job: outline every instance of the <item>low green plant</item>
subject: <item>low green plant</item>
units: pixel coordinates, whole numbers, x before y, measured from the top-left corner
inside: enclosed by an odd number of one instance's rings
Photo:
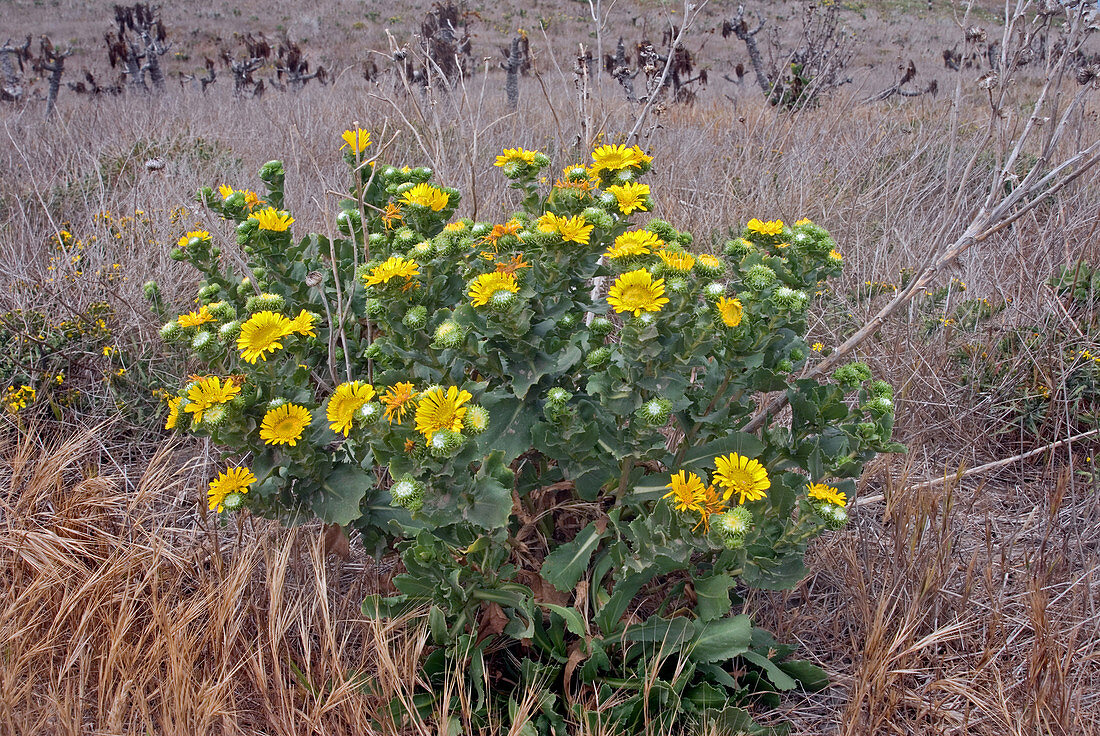
[[[692,236],[659,219],[631,222],[655,206],[643,178],[652,162],[638,147],[600,146],[589,164],[568,166],[552,186],[539,185],[550,162],[542,153],[509,148],[495,162],[522,200],[522,209],[498,224],[453,218],[460,192],[432,183],[433,171],[367,160],[369,134],[357,129],[343,134],[351,184],[335,221],[341,235],[291,237],[292,218],[283,208],[284,167],[274,160],[259,171],[267,193],[202,189],[198,198],[234,225],[243,258],[229,257],[207,231],[188,232],[172,255],[203,272],[196,309],[164,324],[163,335],[205,365],[172,399],[168,427],[212,438],[234,462],[210,484],[210,509],[248,509],[293,521],[311,516],[356,529],[371,552],[399,551],[403,570],[393,580],[395,596],[372,595],[363,605],[367,615],[387,617],[417,606],[424,613],[434,647],[423,663],[425,687],[412,706],[426,716],[442,706],[438,691],[448,672],[465,671],[469,728],[486,727],[488,713],[514,713],[526,694],[536,692],[537,707],[521,733],[564,733],[566,722],[613,723],[620,733],[710,719],[727,729],[760,731],[743,705],[774,702],[777,691],[825,687],[826,674],[753,625],[740,608],[739,586],[788,589],[804,577],[803,554],[813,538],[847,521],[847,498],[870,457],[903,449],[892,441],[892,389],[860,362],[843,366],[828,383],[797,376],[815,355],[804,339],[811,300],[819,281],[839,274],[843,260],[825,229],[804,219],[793,226],[753,219],[716,255],[691,253]],[[760,431],[745,432],[764,394],[786,392],[790,415],[768,418]]]

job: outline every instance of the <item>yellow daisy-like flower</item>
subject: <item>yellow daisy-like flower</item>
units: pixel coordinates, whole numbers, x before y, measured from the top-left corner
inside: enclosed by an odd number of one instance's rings
[[[502,167],[509,163],[515,162],[530,165],[534,163],[537,152],[533,151],[529,151],[522,148],[504,149],[502,155],[497,156],[494,166],[498,167]]]
[[[272,232],[285,232],[295,220],[287,212],[278,210],[272,207],[269,207],[249,215],[249,219],[256,220],[258,224],[259,229]]]
[[[177,425],[179,417],[179,411],[183,397],[181,396],[177,396],[168,398],[168,406],[169,412],[166,423],[165,429],[174,429]]]
[[[250,212],[256,207],[265,203],[259,196],[256,192],[249,190],[245,190],[245,204]]]
[[[407,206],[412,205],[420,206],[438,212],[448,205],[450,195],[442,190],[427,183],[420,183],[403,193],[401,202]]]
[[[357,411],[376,395],[372,385],[358,381],[353,381],[338,386],[333,393],[328,402],[326,415],[332,430],[341,434],[348,436]]]
[[[646,230],[639,230],[624,233],[616,238],[614,245],[602,255],[610,259],[619,259],[651,254],[650,248],[656,249],[664,245],[664,241],[655,234]]]
[[[415,428],[430,442],[435,433],[445,428],[458,433],[463,429],[463,419],[468,409],[461,405],[472,399],[472,395],[467,391],[451,386],[446,391],[441,387],[437,387],[421,395],[418,401],[415,416]]]
[[[178,318],[179,325],[184,328],[193,327],[197,327],[209,322],[214,321],[215,317],[211,314],[207,305],[202,305],[198,311],[193,311],[186,314],[181,314]]]
[[[743,314],[743,306],[739,299],[728,299],[724,297],[720,297],[716,305],[718,311],[724,324],[729,327],[736,327],[741,323]]]
[[[350,147],[353,154],[359,154],[372,144],[370,134],[367,130],[360,128],[346,130],[342,133],[341,137],[345,144],[341,146],[341,150]]]
[[[826,346],[822,342],[814,342],[811,348],[815,352],[822,352]]]
[[[808,495],[812,498],[834,504],[845,508],[847,501],[845,492],[840,492],[837,488],[821,483],[816,483],[808,486]]]
[[[242,326],[237,341],[237,346],[241,353],[242,360],[253,364],[259,359],[267,360],[265,353],[272,352],[283,347],[281,340],[291,333],[291,320],[280,314],[269,311],[261,311],[251,316]]]
[[[636,210],[647,212],[646,200],[651,194],[649,185],[632,182],[624,185],[611,185],[606,190],[615,197],[621,213],[629,215]]]
[[[614,172],[627,168],[639,166],[643,163],[649,162],[653,159],[648,156],[636,145],[630,148],[621,145],[606,145],[596,148],[592,154],[593,164],[590,168],[591,173],[596,174],[602,171]]]
[[[752,218],[745,226],[751,232],[763,235],[772,236],[781,234],[784,228],[784,223],[780,220],[764,222],[756,218]]]
[[[250,469],[242,467],[228,469],[222,473],[214,480],[210,482],[208,494],[209,510],[219,512],[223,511],[223,503],[226,497],[232,493],[247,494],[250,485],[258,480]]]
[[[832,261],[837,263],[842,262],[843,258],[841,254],[836,249],[832,249],[828,257]]]
[[[466,227],[466,223],[462,221],[456,221],[448,224],[444,226],[443,231],[446,232],[461,232],[465,231]]]
[[[241,390],[232,377],[226,378],[224,384],[217,376],[209,376],[199,380],[187,393],[187,402],[183,409],[187,412],[194,414],[193,422],[197,423],[202,421],[204,412],[217,405],[226,403],[233,399]]]
[[[181,248],[186,247],[191,239],[196,237],[202,240],[211,240],[210,232],[203,230],[196,230],[194,231],[190,231],[179,238],[178,245]]]
[[[538,221],[538,227],[540,231],[548,233],[557,233],[565,242],[575,242],[579,244],[588,244],[594,225],[587,223],[583,215],[575,216],[569,218],[561,217],[547,211]]]
[[[468,295],[471,299],[471,304],[476,307],[483,306],[489,302],[493,295],[500,291],[515,293],[520,290],[514,273],[495,271],[479,275],[469,285]]]
[[[234,192],[231,186],[225,185],[219,185],[218,190],[220,195],[223,199],[228,199]]]
[[[663,279],[653,280],[652,275],[645,269],[638,269],[619,276],[609,290],[607,300],[617,313],[632,312],[636,318],[644,311],[656,312],[669,302],[669,298],[662,296],[665,292]]]
[[[743,504],[746,500],[755,501],[766,497],[766,491],[771,485],[765,468],[758,460],[746,458],[735,452],[725,456],[719,456],[715,458],[716,470],[714,479],[725,491],[722,497],[727,501],[736,492],[739,497],[738,503]]]
[[[685,470],[681,470],[671,475],[669,484],[664,487],[672,489],[662,497],[670,500],[677,511],[684,512],[693,511],[703,513],[706,501],[706,490],[699,476],[694,473],[687,474]]]
[[[802,218],[795,222],[795,226],[801,226],[813,223],[809,218]]]
[[[689,272],[695,266],[695,258],[692,254],[680,251],[670,251],[663,249],[657,252],[657,254],[666,266],[672,270],[683,273]]]
[[[302,309],[298,316],[291,320],[288,326],[288,334],[293,333],[305,336],[316,337],[315,326],[315,322],[319,317]]]
[[[312,421],[312,415],[306,407],[289,403],[277,407],[268,411],[263,418],[260,429],[260,437],[267,445],[288,444],[293,448],[302,437],[304,430]]]
[[[398,424],[402,423],[405,414],[411,404],[417,396],[413,383],[401,382],[388,388],[379,398],[380,402],[385,406],[384,417],[392,424],[395,419]]]
[[[406,284],[411,281],[413,276],[419,275],[419,265],[416,261],[398,256],[392,256],[383,263],[375,267],[371,271],[364,279],[365,286],[372,286],[380,284],[387,284],[391,279],[402,277],[406,280]]]

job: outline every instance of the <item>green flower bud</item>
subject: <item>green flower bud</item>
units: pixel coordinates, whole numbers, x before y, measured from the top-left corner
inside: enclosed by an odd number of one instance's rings
[[[269,311],[278,312],[283,310],[286,305],[285,300],[281,295],[269,293],[263,293],[249,298],[246,303],[246,310],[250,313],[254,313],[262,311]]]
[[[632,319],[632,323],[639,328],[644,329],[652,326],[656,324],[658,318],[657,313],[651,312],[644,312]]]
[[[861,408],[877,417],[892,413],[894,409],[894,405],[892,400],[884,396],[875,396]]]
[[[205,206],[210,206],[214,200],[214,193],[212,188],[208,186],[205,186],[198,189],[196,195],[196,199]]]
[[[166,323],[160,328],[160,336],[166,341],[173,341],[178,339],[182,336],[182,331],[178,321],[174,320]]]
[[[672,406],[672,402],[663,398],[653,398],[641,405],[636,413],[639,419],[652,426],[659,427],[663,427],[667,422],[671,414]]]
[[[151,302],[156,302],[161,300],[161,292],[157,283],[153,280],[149,280],[144,283],[143,288],[143,293],[146,299]]]
[[[805,293],[785,286],[781,286],[772,294],[771,301],[779,307],[779,308],[794,312],[800,312],[805,308],[807,301],[807,297]]]
[[[270,411],[276,409],[289,403],[287,399],[282,397],[276,397],[268,402],[266,407],[267,411]]]
[[[424,166],[420,166],[413,169],[411,173],[412,179],[418,183],[424,183],[430,180],[434,172],[430,167]]]
[[[825,501],[814,505],[817,513],[823,520],[827,528],[834,531],[838,530],[844,527],[849,519],[847,509]]]
[[[405,248],[412,246],[416,241],[417,243],[419,237],[415,231],[405,225],[395,231],[394,236],[396,242],[401,244]]]
[[[384,412],[380,403],[376,401],[371,401],[364,404],[359,410],[359,419],[364,426],[368,426],[374,423],[383,416]]]
[[[687,279],[681,276],[674,276],[666,279],[665,284],[666,289],[671,293],[683,294],[688,292],[690,284]]]
[[[476,238],[480,238],[489,234],[492,230],[493,225],[485,222],[478,222],[471,226],[471,235]]]
[[[502,314],[506,313],[519,302],[519,298],[516,293],[501,289],[491,295],[488,302],[489,309],[497,314]]]
[[[882,380],[876,380],[869,385],[868,390],[872,397],[882,397],[888,399],[892,399],[894,395],[894,390],[891,384]]]
[[[614,227],[614,221],[610,215],[604,210],[594,207],[590,207],[583,210],[582,214],[587,223],[595,225],[598,228],[606,230]]]
[[[600,346],[589,352],[585,359],[585,363],[588,368],[595,370],[604,366],[610,359],[612,352],[610,347],[606,346]]]
[[[417,511],[422,507],[425,490],[423,484],[416,480],[410,475],[406,474],[391,486],[390,491],[392,505],[403,508],[413,512]]]
[[[217,295],[221,288],[216,284],[205,284],[198,290],[197,295],[201,302],[207,302]]]
[[[777,365],[777,370],[782,373],[789,373],[793,371],[793,364],[791,360],[787,359],[782,359]]]
[[[359,211],[352,209],[343,210],[337,215],[336,220],[337,226],[341,233],[349,236],[353,231],[358,232],[362,230],[362,219]]]
[[[427,308],[421,305],[418,305],[411,308],[407,311],[402,320],[402,324],[410,329],[417,330],[422,329],[426,326],[427,320]]]
[[[276,160],[272,160],[265,163],[259,170],[259,176],[262,181],[269,185],[282,187],[285,177],[285,169],[282,161]]]
[[[613,177],[616,183],[621,184],[626,184],[632,182],[637,178],[636,173],[632,168],[626,168],[618,171]]]
[[[372,250],[379,248],[385,243],[385,236],[381,233],[372,233],[368,235],[367,242]]]
[[[381,360],[386,357],[383,347],[383,342],[379,339],[375,339],[366,349],[363,356],[369,360]]]
[[[462,345],[465,339],[465,329],[453,320],[448,319],[439,324],[435,329],[433,341],[433,345],[442,349],[451,349],[456,348]]]
[[[226,210],[235,210],[239,211],[244,209],[246,205],[244,192],[234,191],[223,200],[223,205]]]
[[[541,152],[536,152],[533,158],[532,165],[538,168],[544,168],[550,164],[550,160],[548,156]]]
[[[805,352],[799,348],[795,348],[790,351],[790,360],[797,362],[804,360],[805,356]]]
[[[234,492],[227,494],[223,500],[223,507],[228,511],[235,512],[243,508],[244,502],[244,495],[237,492]]]
[[[871,371],[865,362],[855,361],[842,366],[836,369],[833,374],[833,378],[837,383],[846,388],[852,388],[871,378]]]
[[[210,429],[215,429],[224,425],[229,417],[229,407],[225,404],[215,404],[204,411],[201,424]]]
[[[364,309],[366,316],[372,319],[375,319],[383,315],[386,311],[386,306],[382,301],[376,298],[367,298]]]
[[[233,306],[227,302],[221,300],[208,305],[210,313],[219,321],[223,321],[233,319],[236,315]]]
[[[677,240],[678,236],[678,232],[668,222],[661,219],[653,218],[646,224],[645,229],[656,234],[663,240],[669,243]]]
[[[183,250],[177,247],[173,247],[170,251],[169,255],[171,259],[177,261],[181,261],[186,260],[187,257]]]
[[[725,512],[712,517],[712,527],[728,549],[739,549],[743,544],[745,534],[750,530],[753,522],[753,517],[750,511],[743,506],[734,506]]]
[[[557,327],[564,332],[568,332],[575,328],[579,321],[577,315],[573,313],[567,313],[560,318],[557,323]]]
[[[610,334],[614,327],[613,323],[605,317],[594,317],[589,327],[589,331],[594,335],[598,337],[602,337]]]
[[[754,245],[749,241],[743,238],[734,238],[726,241],[723,251],[726,255],[739,261],[754,251]]]
[[[772,285],[776,279],[776,274],[774,270],[763,264],[754,264],[744,273],[743,280],[746,286],[757,291],[761,291]]]
[[[201,330],[195,335],[191,342],[192,349],[197,352],[201,351],[209,347],[213,344],[213,336],[209,331]]]
[[[546,398],[547,403],[560,407],[564,406],[572,397],[572,393],[561,387],[553,387],[548,392]]]
[[[230,343],[236,339],[240,333],[241,325],[241,321],[233,320],[222,325],[218,330],[218,340],[224,344]]]
[[[464,430],[471,435],[474,436],[483,433],[488,426],[489,420],[489,412],[483,407],[479,405],[469,405],[464,420]]]
[[[459,450],[466,439],[459,433],[449,429],[443,429],[434,433],[428,444],[429,451],[433,457],[440,458],[446,458],[454,456]]]

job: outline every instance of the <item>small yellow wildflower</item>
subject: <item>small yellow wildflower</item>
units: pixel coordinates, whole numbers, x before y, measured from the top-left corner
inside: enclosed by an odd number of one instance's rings
[[[352,154],[360,154],[368,147],[372,144],[370,134],[367,130],[360,128],[346,130],[342,133],[341,137],[344,142],[340,150],[350,147]]]
[[[285,232],[295,220],[286,212],[269,207],[262,210],[250,214],[248,219],[256,220],[258,224],[259,229],[272,232]]]

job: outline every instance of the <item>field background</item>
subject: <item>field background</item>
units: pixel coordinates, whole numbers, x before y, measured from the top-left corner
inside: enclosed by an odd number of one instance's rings
[[[62,89],[56,117],[44,122],[42,102],[0,107],[0,312],[39,310],[56,320],[73,319],[101,300],[110,303],[109,334],[66,356],[66,383],[82,391],[81,411],[52,416],[39,404],[3,421],[0,482],[0,733],[365,733],[381,705],[357,693],[357,672],[371,673],[393,690],[411,686],[414,654],[425,642],[415,627],[383,629],[360,621],[359,601],[388,571],[314,525],[288,530],[246,515],[225,525],[205,512],[203,489],[218,458],[209,445],[168,440],[155,387],[173,388],[188,368],[164,354],[140,285],[154,278],[177,308],[187,309],[196,276],[167,255],[183,230],[202,226],[231,251],[231,232],[192,204],[199,185],[258,188],[255,170],[272,157],[286,162],[288,203],[298,233],[330,231],[344,174],[338,135],[355,122],[371,130],[387,161],[434,167],[437,179],[465,193],[459,215],[502,222],[513,196],[491,161],[504,146],[546,150],[557,168],[586,158],[592,145],[629,131],[639,110],[604,73],[587,100],[577,99],[572,71],[579,43],[596,50],[589,6],[575,1],[470,4],[473,58],[479,67],[454,94],[407,95],[392,69],[389,43],[410,44],[429,3],[275,2],[260,6],[178,2],[162,9],[170,41],[167,94],[93,99]],[[955,472],[1027,452],[1091,428],[1084,413],[1097,408],[1070,382],[1093,343],[1095,313],[1060,298],[1046,282],[1060,267],[1100,257],[1100,185],[1092,175],[961,259],[937,283],[948,291],[917,300],[862,346],[861,357],[898,388],[896,436],[911,452],[878,460],[864,478],[850,526],[813,547],[808,580],[789,593],[749,592],[748,613],[830,672],[834,684],[821,694],[784,696],[782,708],[759,715],[807,734],[1100,734],[1098,489],[1087,439],[958,481]],[[817,107],[788,116],[767,105],[756,87],[724,78],[748,60],[742,43],[719,32],[735,3],[709,2],[684,41],[711,80],[691,104],[669,104],[644,127],[657,215],[694,234],[699,250],[714,249],[745,220],[808,217],[830,229],[845,256],[845,275],[820,304],[811,334],[827,347],[836,344],[878,309],[938,236],[949,141],[971,152],[989,115],[986,94],[973,83],[983,69],[945,70],[941,51],[962,45],[961,10],[945,2],[848,3],[841,15],[857,48],[847,84]],[[333,74],[332,84],[235,101],[226,70],[206,94],[175,81],[224,47],[239,52],[234,34],[284,31]],[[0,40],[44,33],[73,50],[65,78],[75,81],[83,67],[109,80],[102,35],[111,28],[110,3],[4,2]],[[604,21],[603,48],[659,36],[684,10],[665,2],[615,2]],[[499,51],[520,27],[528,31],[537,74],[521,78],[518,110],[506,107]],[[867,104],[864,99],[889,86],[911,58],[922,86],[935,78],[940,95]],[[1100,104],[1095,93],[1074,121],[1068,147],[1100,137]],[[1007,307],[972,328],[950,322],[960,303],[983,298]],[[759,10],[787,39],[797,31],[800,3],[771,3]],[[1029,110],[1040,72],[1024,70],[1005,128]],[[998,5],[981,2],[968,21],[998,35]],[[1035,339],[1006,353],[998,347],[1011,331],[1033,329]],[[63,230],[82,242],[78,260],[57,245]],[[958,130],[949,124],[955,86],[961,86]]]

